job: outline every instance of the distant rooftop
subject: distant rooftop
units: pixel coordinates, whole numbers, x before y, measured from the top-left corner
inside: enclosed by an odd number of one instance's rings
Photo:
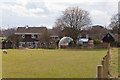
[[[40,34],[44,31],[48,29],[45,27],[18,27],[15,33],[16,34]]]

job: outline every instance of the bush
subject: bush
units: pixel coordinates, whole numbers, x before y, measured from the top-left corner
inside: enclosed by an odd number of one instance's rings
[[[115,41],[111,43],[112,48],[113,47],[117,47],[118,46],[118,42]]]
[[[75,44],[74,43],[72,40],[69,44],[69,47],[71,47]]]
[[[101,44],[101,40],[97,39],[95,40],[94,41],[95,46],[96,45]]]

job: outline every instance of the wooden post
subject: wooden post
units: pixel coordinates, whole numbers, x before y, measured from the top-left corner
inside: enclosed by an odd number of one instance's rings
[[[108,43],[108,51],[110,48],[110,43]]]
[[[106,57],[107,56],[103,57],[104,63],[104,77],[107,78],[107,67],[106,64],[107,66],[106,60],[107,62]]]
[[[111,49],[109,49],[107,55],[108,53],[109,59],[110,61],[111,57]]]
[[[103,78],[106,78],[106,70],[105,67],[106,69],[105,64],[105,60],[102,60],[103,72]]]
[[[102,65],[98,65],[98,80],[102,80],[103,76],[103,66]]]
[[[105,60],[105,56],[104,55],[103,60]]]
[[[108,78],[108,73],[109,69],[108,71],[109,64],[108,55],[106,55],[105,59],[106,57],[106,78]]]

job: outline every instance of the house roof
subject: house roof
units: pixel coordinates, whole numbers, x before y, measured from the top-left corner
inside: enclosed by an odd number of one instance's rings
[[[103,42],[105,42],[109,43],[115,41],[115,36],[110,32],[105,35],[107,36],[104,36],[103,40],[102,38]],[[111,36],[108,36],[109,35]]]
[[[95,25],[93,26],[91,27],[94,28],[96,27],[97,28],[105,28],[103,26],[99,25]]]
[[[113,35],[110,31],[108,34],[109,34],[115,39],[114,33]]]
[[[108,34],[111,35],[115,40],[115,35],[113,33],[109,32],[103,37],[103,38],[107,36]]]
[[[85,38],[81,38],[77,41],[82,42],[88,42],[89,39]]]
[[[44,33],[42,32],[48,29],[45,27],[18,27],[15,33],[16,34],[39,34]]]

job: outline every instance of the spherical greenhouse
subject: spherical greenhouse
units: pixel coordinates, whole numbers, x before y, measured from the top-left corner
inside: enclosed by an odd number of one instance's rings
[[[68,46],[71,41],[72,41],[74,40],[70,37],[65,37],[61,38],[58,45],[59,45],[59,48],[61,48],[61,46]]]

